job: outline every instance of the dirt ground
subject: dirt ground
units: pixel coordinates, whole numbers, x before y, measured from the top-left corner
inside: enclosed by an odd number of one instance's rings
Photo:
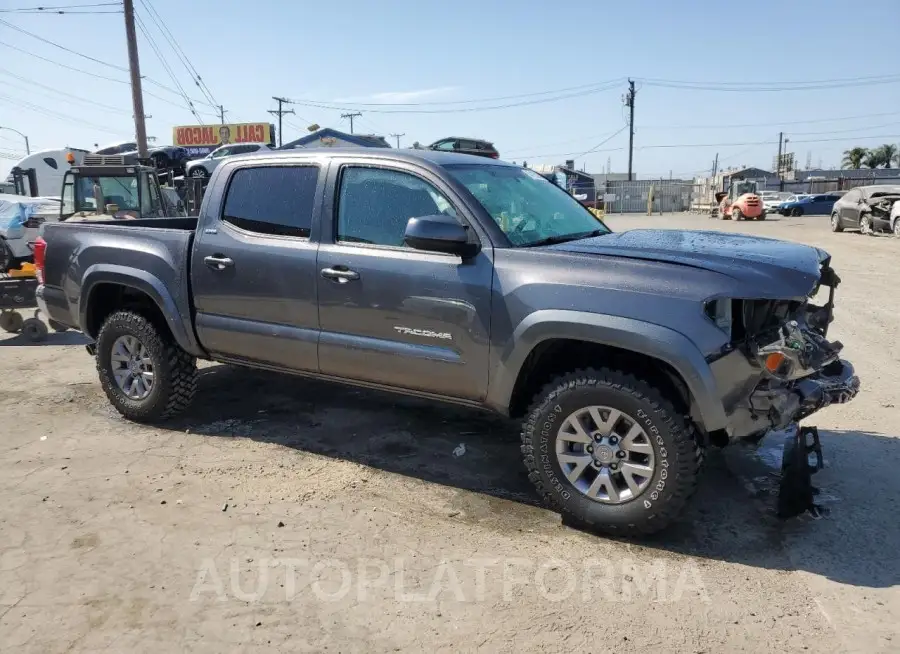
[[[743,231],[812,244],[828,249],[842,278],[833,330],[862,379],[863,391],[852,403],[819,413],[827,467],[815,477],[827,515],[781,522],[774,517],[772,489],[777,482],[778,439],[767,439],[758,451],[742,448],[713,454],[697,496],[680,525],[641,543],[604,539],[562,526],[558,514],[538,506],[519,459],[516,426],[489,415],[381,394],[223,366],[204,367],[197,402],[185,417],[161,429],[128,424],[109,408],[78,333],[54,334],[40,347],[3,335],[0,351],[0,652],[354,652],[411,651],[572,652],[896,652],[900,647],[900,528],[897,521],[900,455],[897,391],[900,387],[900,293],[893,274],[900,251],[896,238],[829,233],[826,216],[731,224],[688,214],[659,217],[615,216],[608,221],[617,230],[648,226]]]

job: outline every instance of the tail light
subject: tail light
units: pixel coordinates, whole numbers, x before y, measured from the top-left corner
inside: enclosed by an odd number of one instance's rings
[[[34,255],[34,262],[36,270],[36,276],[39,284],[44,284],[44,275],[45,259],[47,244],[45,240],[40,236],[38,236],[34,243],[33,253]]]
[[[495,159],[499,159],[499,153],[495,152],[494,152],[490,154],[490,157]]]

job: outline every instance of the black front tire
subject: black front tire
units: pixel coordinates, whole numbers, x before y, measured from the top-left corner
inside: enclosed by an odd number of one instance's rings
[[[646,535],[662,530],[678,517],[697,485],[703,455],[692,425],[674,407],[661,391],[638,379],[620,371],[603,368],[582,370],[554,379],[536,397],[523,423],[521,449],[530,479],[543,499],[559,510],[570,523],[598,532],[624,536]],[[564,475],[556,454],[556,441],[560,427],[569,415],[581,408],[594,405],[613,407],[639,420],[652,445],[657,464],[648,486],[634,498],[619,504],[602,503],[585,496]]]
[[[166,420],[184,411],[190,404],[196,391],[197,379],[196,359],[178,346],[169,334],[160,330],[143,315],[130,311],[119,311],[110,315],[105,321],[98,335],[96,347],[96,363],[101,385],[109,400],[121,415],[130,420],[149,423]],[[153,366],[154,378],[153,386],[148,396],[140,400],[131,399],[121,390],[115,380],[112,365],[112,347],[120,336],[134,336],[147,349]]]

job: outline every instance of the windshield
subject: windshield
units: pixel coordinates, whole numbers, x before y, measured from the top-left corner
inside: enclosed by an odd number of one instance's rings
[[[97,184],[102,195],[104,204],[116,204],[119,211],[131,210],[136,211],[140,210],[137,180],[135,177],[112,177],[100,176],[98,177],[84,177],[79,180],[80,187],[76,199],[76,211],[86,211],[91,212],[99,209],[104,211],[105,207],[97,207],[95,202],[94,185]]]
[[[532,170],[511,166],[465,164],[444,166],[450,174],[467,188],[489,214],[514,245],[527,246],[549,241],[573,240],[595,234],[605,234],[611,231],[598,219],[567,193]]]

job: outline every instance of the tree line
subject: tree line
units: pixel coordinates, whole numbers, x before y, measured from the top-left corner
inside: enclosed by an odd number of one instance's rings
[[[842,167],[846,169],[857,169],[865,167],[872,169],[882,167],[888,169],[892,168],[892,163],[900,167],[900,150],[897,145],[891,144],[885,144],[875,148],[854,147],[843,152]]]

